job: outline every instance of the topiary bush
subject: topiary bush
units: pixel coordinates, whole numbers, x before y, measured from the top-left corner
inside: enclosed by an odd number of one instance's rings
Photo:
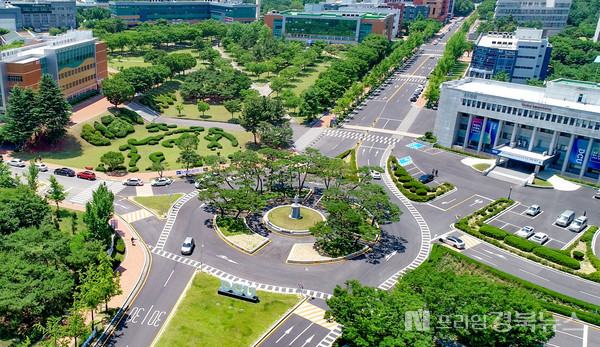
[[[108,125],[108,130],[113,133],[116,137],[121,138],[126,137],[129,133],[133,133],[135,131],[133,125],[127,122],[120,118],[116,118],[115,120]]]
[[[426,195],[427,194],[427,190],[422,188],[420,188],[416,190],[416,194],[420,196]]]
[[[168,148],[172,148],[174,147],[173,143],[178,139],[168,139],[163,141],[162,140],[161,145],[164,147]]]
[[[504,240],[510,234],[503,230],[488,224],[483,224],[479,229],[480,233],[493,238],[500,240]]]
[[[107,138],[112,139],[116,136],[111,132],[103,125],[100,123],[96,121],[94,123],[94,128],[99,131],[101,132],[101,134]]]
[[[127,155],[130,159],[128,166],[131,167],[135,167],[137,163],[137,162],[141,157],[142,156],[136,153],[131,152]]]
[[[102,172],[106,172],[106,168],[105,168],[103,163],[100,163],[95,169],[95,171]]]
[[[557,252],[549,248],[545,247],[538,247],[533,249],[533,254],[553,262],[570,268],[576,270],[580,270],[580,263],[576,260],[570,257],[563,254]]]
[[[117,253],[123,254],[125,251],[125,245],[123,240],[121,237],[117,237],[119,238],[116,238],[116,242],[115,249]]]
[[[135,166],[131,167],[128,170],[128,172],[138,172],[139,170],[139,168]]]
[[[88,124],[84,124],[80,136],[89,143],[95,146],[109,146],[112,142],[107,138],[99,131],[95,130],[92,126]]]
[[[101,117],[101,120],[102,124],[106,126],[107,125],[111,123],[111,122],[116,118],[110,115],[105,116]]]
[[[136,112],[125,108],[121,108],[119,116],[125,119],[129,122],[133,124],[143,124],[144,122],[143,118]]]
[[[164,155],[162,152],[153,152],[155,153],[151,153],[149,157],[151,161],[156,163],[157,162],[161,162],[165,160],[165,156]]]
[[[584,259],[584,253],[579,251],[573,251],[573,258],[577,260],[581,260],[580,261]]]

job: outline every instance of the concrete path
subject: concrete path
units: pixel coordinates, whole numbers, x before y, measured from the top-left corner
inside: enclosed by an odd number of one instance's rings
[[[273,92],[271,88],[270,87],[270,82],[267,82],[267,83],[261,86],[256,83],[252,83],[252,84],[251,88],[257,90],[260,94],[262,96],[268,96]],[[231,66],[235,69],[241,71],[243,71],[242,70],[234,60],[229,56],[224,51],[221,47],[217,46],[212,46],[212,48],[218,51],[222,57],[226,59],[231,60]]]

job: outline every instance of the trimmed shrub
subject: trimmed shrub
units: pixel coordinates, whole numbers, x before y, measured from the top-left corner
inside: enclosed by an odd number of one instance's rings
[[[580,260],[580,261],[584,259],[584,253],[579,251],[574,251],[573,254],[573,258],[577,259],[575,260]]]
[[[141,157],[142,156],[136,153],[131,152],[127,155],[130,159],[128,166],[131,167],[135,167],[137,163],[137,162]]]
[[[504,242],[508,245],[512,246],[523,251],[530,252],[532,252],[535,248],[540,247],[542,247],[538,244],[523,238],[513,235],[509,235],[504,238]]]
[[[410,176],[406,175],[402,175],[397,178],[399,182],[405,183],[409,182],[414,179]]]
[[[101,117],[101,120],[102,124],[106,126],[107,125],[111,123],[111,122],[116,118],[110,115],[105,116]]]
[[[152,129],[148,129],[148,132],[153,133],[161,131],[157,128],[150,128]]]
[[[138,172],[139,170],[139,168],[135,166],[131,167],[128,169],[128,172]]]
[[[119,149],[120,151],[124,151],[130,149],[130,146],[132,145],[127,144],[125,145],[123,145],[119,146]]]
[[[120,118],[116,118],[115,120],[108,125],[108,130],[113,133],[116,137],[121,138],[126,137],[129,133],[133,133],[135,131],[133,125],[127,122]]]
[[[165,160],[165,157],[163,153],[161,152],[154,152],[149,155],[150,160],[153,162],[161,162]]]
[[[123,254],[125,251],[125,245],[123,240],[121,237],[117,237],[119,238],[116,238],[116,242],[115,249],[117,253]]]
[[[102,135],[100,131],[95,130],[92,126],[88,124],[84,124],[80,136],[89,143],[95,146],[108,146],[112,143],[109,139]]]
[[[177,125],[175,124],[170,124],[166,126],[169,128],[177,128]]]
[[[533,254],[553,262],[570,268],[576,270],[580,270],[580,263],[576,260],[563,254],[556,252],[550,248],[544,247],[538,247],[533,250]]]
[[[168,148],[172,148],[174,147],[173,143],[178,139],[168,139],[163,141],[162,141],[161,145],[164,147]]]
[[[160,135],[152,136],[148,137],[142,140],[130,139],[128,139],[128,144],[136,146],[141,145],[145,145],[154,140],[157,143],[165,137],[165,134],[158,134]]]
[[[94,123],[94,128],[102,133],[106,138],[112,139],[116,136],[113,133],[108,130],[105,126],[100,123],[96,121]]]
[[[491,225],[483,224],[479,229],[480,233],[493,238],[500,240],[504,240],[506,236],[510,235],[510,234],[503,230],[498,228]]]
[[[102,172],[106,172],[106,168],[105,168],[103,163],[100,163],[95,169],[95,171]]]
[[[120,116],[127,119],[130,123],[135,124],[143,124],[144,122],[143,118],[136,112],[125,108],[121,108],[123,109],[120,109]]]
[[[150,123],[152,124],[148,124],[144,127],[147,129],[149,129],[156,128],[158,125],[156,123]]]
[[[416,190],[416,194],[422,196],[427,194],[427,190],[422,188],[420,188]]]

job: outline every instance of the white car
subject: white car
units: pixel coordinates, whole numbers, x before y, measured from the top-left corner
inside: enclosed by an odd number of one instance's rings
[[[531,226],[524,226],[518,231],[517,231],[516,235],[521,237],[528,238],[534,235],[534,228]]]
[[[544,233],[538,232],[539,233],[535,233],[530,239],[532,241],[539,244],[543,244],[549,240],[549,239],[548,235]]]
[[[172,180],[168,178],[156,178],[152,180],[151,181],[151,186],[166,186],[172,184],[173,180]]]
[[[377,171],[374,171],[374,170],[370,172],[370,174],[372,178],[373,179],[377,179],[377,180],[381,179],[381,173]]]
[[[542,211],[539,205],[535,204],[533,204],[526,210],[526,214],[531,216],[535,216]]]
[[[439,241],[443,243],[447,243],[453,246],[458,249],[462,250],[465,249],[465,243],[459,238],[455,236],[445,236],[439,239]]]
[[[24,161],[20,159],[13,159],[9,161],[8,160],[8,164],[11,166],[20,167],[25,167],[26,165]]]
[[[143,186],[143,180],[138,178],[129,178],[123,181],[123,185],[132,186]]]
[[[48,167],[44,164],[38,163],[36,163],[35,166],[38,170],[39,171],[43,172],[47,172],[48,171]]]

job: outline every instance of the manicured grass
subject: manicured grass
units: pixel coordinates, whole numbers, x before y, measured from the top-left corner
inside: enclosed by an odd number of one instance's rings
[[[492,165],[485,163],[478,163],[480,164],[475,164],[474,163],[473,168],[479,171],[483,171],[490,167]]]
[[[137,66],[144,67],[151,66],[151,64],[143,61],[143,58],[139,57],[132,57],[130,58],[124,57],[120,60],[115,57],[108,62],[108,67],[115,69],[120,70],[120,68],[128,68]]]
[[[456,61],[455,65],[454,66],[451,70],[452,74],[452,76],[448,76],[446,77],[446,81],[457,80],[461,78],[465,72],[469,65],[469,63],[467,62]]]
[[[144,63],[143,56],[147,53],[149,49],[154,49],[150,48],[147,50],[139,50],[135,52],[131,52],[126,50],[123,52],[117,50],[113,53],[108,54],[112,59],[108,62],[108,66],[112,68],[117,69],[122,66],[122,67],[126,68],[134,66],[150,66],[150,63]],[[162,49],[166,51],[170,54],[175,53],[188,53],[198,59],[198,54],[190,48],[183,48],[165,47]],[[199,68],[203,65],[203,61],[197,59],[197,63],[195,68]],[[121,61],[117,60],[118,55],[122,57]]]
[[[552,187],[553,185],[545,180],[539,179],[540,178],[535,178],[533,184],[534,185],[541,186]]]
[[[289,217],[291,210],[291,206],[281,206],[270,211],[268,217],[270,222],[279,227],[290,230],[307,230],[313,226],[318,222],[323,221],[322,215],[312,210],[302,207],[300,208],[301,219],[293,219]]]
[[[167,214],[172,204],[176,202],[184,194],[178,193],[176,194],[159,195],[155,196],[137,196],[133,198],[135,201],[151,210],[161,217],[166,217]]]
[[[100,157],[105,153],[111,151],[119,152],[119,146],[127,144],[127,140],[133,138],[140,140],[151,136],[155,136],[163,132],[153,133],[148,132],[144,125],[134,125],[135,132],[122,139],[113,139],[110,146],[93,146],[80,137],[81,129],[85,123],[93,126],[94,121],[100,122],[101,117],[111,113],[108,111],[79,124],[69,129],[67,137],[58,145],[51,150],[27,155],[19,155],[18,157],[24,159],[30,159],[39,154],[47,162],[74,168],[82,168],[86,166],[96,167],[100,162]],[[227,132],[235,136],[239,143],[239,147],[232,147],[230,141],[224,138],[218,142],[224,147],[213,151],[207,148],[208,141],[203,137],[209,134],[207,129],[199,135],[199,148],[197,152],[202,156],[219,154],[225,157],[239,150],[243,150],[252,145],[253,137],[251,133],[237,130],[227,130]],[[163,152],[166,158],[167,170],[174,170],[184,168],[183,164],[175,163],[181,151],[175,146],[170,149],[159,144],[136,146],[141,157],[137,163],[137,167],[143,172],[152,165],[149,155],[155,152]],[[179,133],[164,138],[166,139],[180,137]],[[130,158],[126,158],[128,151],[122,152],[126,156],[125,166]]]
[[[292,80],[290,84],[288,85],[295,94],[299,95],[305,90],[309,87],[314,84],[319,74],[324,71],[328,68],[331,62],[328,61],[318,63],[314,66],[308,67],[303,70],[296,78]]]
[[[79,211],[62,207],[59,209],[61,218],[59,222],[59,226],[61,231],[71,234],[72,226],[72,220],[71,216],[74,211],[77,214],[76,233],[83,231],[87,227],[83,220],[85,212]],[[54,202],[50,202],[50,208],[52,212],[52,216],[56,216],[56,207]]]
[[[253,234],[253,231],[244,223],[244,219],[241,217],[236,220],[231,216],[226,216],[222,218],[218,215],[216,219],[219,229],[223,235],[227,237],[237,235],[249,234]]]
[[[157,342],[157,346],[251,346],[284,314],[299,302],[300,298],[296,295],[289,295],[258,291],[256,293],[260,301],[259,303],[252,303],[223,296],[217,294],[217,290],[220,286],[220,280],[209,275],[197,272],[192,283],[160,338]]]
[[[177,98],[177,102],[173,105],[170,105],[162,114],[162,116],[174,118],[179,118],[214,121],[224,122],[228,122],[232,119],[231,115],[222,104],[210,104],[210,109],[204,113],[204,117],[198,110],[196,104],[183,102],[183,100],[178,90],[174,92]],[[176,110],[175,105],[182,103],[184,108],[181,112],[181,114]],[[236,118],[240,114],[235,114]]]

